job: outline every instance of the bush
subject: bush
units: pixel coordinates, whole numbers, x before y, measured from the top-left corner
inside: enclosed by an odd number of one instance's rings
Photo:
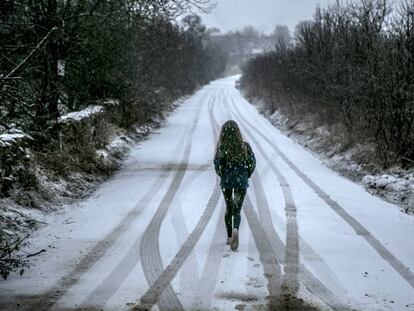
[[[375,146],[375,163],[385,168],[396,164],[406,167],[414,165],[414,0],[407,1],[393,14],[387,0],[367,0],[359,3],[338,4],[327,9],[317,9],[313,20],[297,25],[294,44],[277,47],[274,51],[250,60],[243,70],[241,85],[247,96],[263,98],[266,102],[270,111],[280,110],[288,116],[298,119],[308,115],[316,115],[318,125],[328,125],[339,124],[345,129],[344,145],[364,144]]]
[[[7,196],[12,189],[15,188],[31,189],[37,187],[37,181],[35,177],[30,164],[31,160],[31,155],[27,148],[29,137],[24,134],[17,134],[17,137],[4,142],[0,138],[0,196]]]

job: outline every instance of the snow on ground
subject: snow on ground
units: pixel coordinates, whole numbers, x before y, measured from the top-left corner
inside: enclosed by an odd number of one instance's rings
[[[22,131],[17,129],[11,129],[4,133],[0,134],[0,147],[6,147],[11,145],[22,139],[32,139],[30,135],[28,135]]]
[[[301,120],[291,120],[277,110],[272,114],[265,110],[265,103],[261,100],[253,100],[254,104],[261,113],[274,125],[281,130],[287,135],[307,148],[317,156],[321,158],[326,165],[353,180],[362,184],[368,191],[389,201],[400,205],[403,211],[410,214],[414,214],[414,169],[407,170],[397,167],[392,167],[388,170],[384,170],[376,166],[368,164],[364,164],[373,152],[372,148],[368,145],[358,145],[345,150],[340,142],[338,142],[341,130],[329,128],[325,126],[315,127],[312,117]],[[357,159],[362,157],[366,158],[361,161]],[[331,141],[336,138],[336,143]]]
[[[367,175],[363,177],[362,182],[368,190],[372,193],[384,196],[392,201],[402,203],[403,209],[406,213],[414,214],[414,171],[410,173],[408,172],[396,172],[392,174],[381,174]]]
[[[7,282],[0,282],[0,310],[129,310],[139,303],[154,310],[182,309],[187,310],[265,310],[280,305],[295,310],[397,310],[414,310],[414,245],[411,238],[414,234],[414,218],[399,211],[395,206],[369,194],[365,189],[324,166],[323,162],[277,129],[248,103],[234,87],[236,76],[212,82],[187,100],[170,116],[166,125],[132,150],[117,174],[99,187],[93,195],[48,218],[49,225],[36,232],[28,252],[47,251],[33,258],[31,269],[21,277],[13,275]],[[245,139],[250,142],[257,158],[257,166],[243,209],[239,250],[233,253],[225,243],[226,237],[223,221],[224,204],[212,163],[219,127],[230,118],[238,122]]]
[[[86,118],[91,117],[91,116],[102,112],[104,108],[102,107],[104,106],[96,105],[95,106],[91,106],[79,111],[71,112],[66,114],[59,117],[59,121],[61,122],[65,122],[70,120],[75,121],[79,121]]]
[[[10,196],[6,198],[0,198],[0,248],[3,253],[3,247],[11,244],[20,243],[24,245],[31,240],[25,239],[35,230],[52,221],[48,214],[52,212],[60,213],[63,206],[73,203],[91,194],[99,183],[106,179],[106,177],[87,173],[73,172],[64,177],[57,176],[39,163],[32,160],[31,164],[36,180],[36,190],[30,189],[21,189],[17,187],[10,190]],[[171,104],[171,108],[162,114],[154,118],[144,125],[135,127],[133,131],[128,132],[112,125],[109,130],[109,142],[104,148],[96,150],[96,154],[100,157],[108,167],[116,167],[127,153],[133,148],[137,148],[136,144],[146,138],[149,134],[162,125],[166,117],[184,99],[180,99]],[[19,129],[11,128],[5,133],[0,134],[0,147],[10,148],[24,139],[33,139]],[[81,111],[64,116],[65,120],[79,121],[95,113],[100,113],[102,109],[98,109],[94,106]],[[24,264],[27,251],[17,250],[10,259],[22,259]],[[119,101],[115,99],[105,99],[100,104],[104,106],[118,105]],[[25,151],[25,157],[32,158],[32,154],[29,149],[24,149],[19,145],[20,151]],[[26,265],[22,265],[13,270],[19,271],[23,268],[26,272]],[[3,149],[7,153],[11,150]]]

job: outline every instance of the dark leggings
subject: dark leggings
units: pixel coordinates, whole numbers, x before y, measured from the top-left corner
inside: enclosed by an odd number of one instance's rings
[[[230,188],[222,188],[226,204],[225,223],[228,237],[231,237],[233,228],[239,229],[241,218],[240,214],[245,195],[246,195],[246,189]]]

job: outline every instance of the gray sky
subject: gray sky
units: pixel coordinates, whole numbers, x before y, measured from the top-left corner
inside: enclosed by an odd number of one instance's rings
[[[246,25],[252,25],[264,32],[268,33],[272,31],[277,24],[283,25],[287,25],[292,32],[296,24],[300,21],[312,18],[315,8],[319,4],[323,7],[336,1],[332,0],[211,0],[217,3],[217,8],[213,12],[208,15],[202,14],[203,21],[209,27],[219,27],[223,32],[240,29]]]

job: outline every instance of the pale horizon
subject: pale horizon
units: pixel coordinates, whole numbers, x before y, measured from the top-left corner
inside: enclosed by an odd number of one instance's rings
[[[271,33],[276,25],[284,25],[288,26],[290,31],[293,31],[295,27],[300,21],[312,19],[314,13],[317,6],[325,7],[335,2],[335,0],[261,0],[257,1],[247,0],[217,0],[211,1],[217,4],[210,14],[200,14],[205,24],[208,28],[218,27],[222,32],[241,30],[244,26],[251,25],[260,31],[266,33]]]

